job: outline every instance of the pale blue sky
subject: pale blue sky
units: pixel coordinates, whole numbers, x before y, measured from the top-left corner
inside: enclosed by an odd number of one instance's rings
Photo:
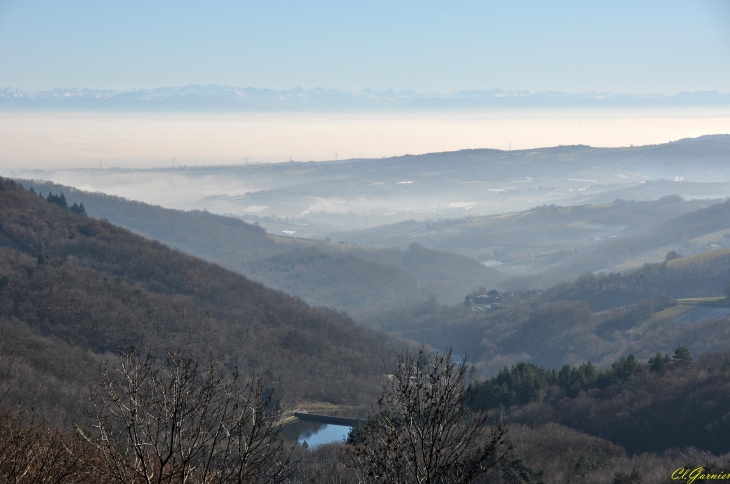
[[[39,90],[61,87],[85,87],[123,90],[194,84],[219,84],[283,89],[296,86],[353,89],[364,88],[451,92],[458,90],[496,88],[576,92],[595,91],[672,94],[680,91],[717,90],[730,93],[730,2],[705,0],[592,1],[464,1],[460,2],[402,1],[335,2],[317,1],[185,1],[181,0],[69,1],[0,1],[0,86]]]

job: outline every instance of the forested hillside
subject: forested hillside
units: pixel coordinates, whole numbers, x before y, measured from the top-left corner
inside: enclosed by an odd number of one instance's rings
[[[558,206],[554,205],[536,206],[528,210],[481,216],[472,216],[444,220],[418,221],[413,220],[361,230],[331,234],[333,238],[341,238],[377,247],[384,246],[402,246],[417,236],[420,243],[430,248],[455,252],[475,257],[490,257],[496,249],[515,259],[530,254],[553,252],[557,250],[578,248],[585,243],[611,235],[625,235],[650,229],[678,216],[701,209],[715,202],[704,200],[684,200],[676,195],[652,201],[633,201],[617,200],[597,205]],[[588,247],[593,250],[594,243]]]
[[[695,363],[687,347],[679,347],[671,355],[658,353],[643,362],[632,355],[619,359],[604,371],[599,371],[591,364],[549,370],[533,364],[520,363],[509,368],[505,367],[497,376],[474,385],[475,406],[500,410],[508,413],[511,421],[535,426],[558,423],[619,444],[631,453],[662,452],[674,448],[692,447],[717,454],[730,452],[730,442],[726,437],[730,427],[726,412],[730,401],[730,354],[726,351],[706,355]]]
[[[672,297],[721,294],[730,270],[726,251],[672,259],[625,275],[589,276],[543,291],[486,292],[481,288],[456,306],[440,307],[434,298],[410,309],[383,311],[367,320],[373,326],[444,349],[469,352],[475,369],[469,376],[496,375],[474,386],[480,404],[513,422],[508,438],[516,445],[513,457],[491,482],[569,482],[612,482],[620,478],[658,482],[682,464],[711,466],[727,452],[728,358],[725,350],[730,339],[728,320],[709,317],[681,321],[672,315],[687,308]],[[82,420],[88,385],[98,378],[97,367],[126,342],[141,346],[182,348],[201,361],[210,357],[228,371],[237,363],[244,374],[261,373],[267,389],[274,389],[287,406],[309,400],[361,407],[376,398],[384,361],[403,347],[384,334],[358,328],[345,314],[307,307],[302,301],[266,288],[240,275],[146,239],[110,223],[64,209],[61,198],[46,199],[5,180],[0,187],[0,389],[7,403],[33,409],[61,424]],[[371,267],[367,249],[345,244],[339,253],[300,249],[268,259],[282,273],[293,273],[299,264],[331,264],[344,273]],[[313,479],[346,475],[337,446],[307,452],[302,472]],[[382,251],[420,273],[429,272],[436,281],[441,266],[428,264],[431,250],[413,244],[408,251]],[[390,290],[407,283],[394,271],[384,283]],[[469,273],[460,256],[452,257],[453,268]],[[497,300],[495,307],[485,307],[484,298]],[[303,260],[288,266],[290,255]]]
[[[580,300],[588,302],[593,311],[600,311],[614,307],[632,304],[659,294],[667,294],[673,298],[716,296],[724,295],[726,286],[730,280],[730,249],[711,251],[686,257],[679,257],[660,264],[646,264],[639,269],[625,274],[616,273],[595,275],[591,273],[585,273],[571,283],[558,284],[540,294],[539,301]]]
[[[705,250],[710,241],[696,242],[692,239],[730,228],[730,205],[722,200],[686,200],[674,195],[650,201],[616,200],[605,204],[568,206],[545,205],[518,212],[444,220],[410,221],[358,231],[336,233],[331,236],[377,247],[406,245],[415,238],[425,247],[462,254],[479,260],[499,269],[508,279],[503,285],[514,287],[522,286],[546,288],[559,281],[573,278],[586,271],[608,270],[623,271],[636,268],[644,262],[659,262],[669,250]],[[721,239],[721,233],[712,242]]]
[[[718,250],[650,265],[626,274],[584,274],[571,283],[558,284],[544,291],[526,290],[502,293],[498,304],[491,308],[472,303],[480,291],[469,296],[464,304],[440,307],[433,301],[409,308],[382,312],[367,319],[365,324],[405,338],[425,342],[441,350],[452,346],[455,351],[469,353],[476,368],[488,375],[495,374],[503,365],[524,361],[552,367],[591,361],[602,367],[631,352],[645,359],[658,351],[667,352],[683,344],[697,354],[722,350],[730,341],[730,309],[718,307],[730,305],[723,297],[730,277],[730,250]],[[719,299],[703,307],[677,305],[678,298],[703,298],[712,296]]]
[[[70,213],[11,182],[0,183],[0,322],[3,330],[0,376],[3,390],[31,405],[71,405],[83,397],[80,391],[94,375],[95,363],[115,352],[125,341],[140,346],[152,345],[158,352],[166,346],[185,349],[202,361],[209,356],[228,369],[237,363],[244,374],[254,371],[264,376],[266,385],[276,390],[289,404],[305,399],[355,405],[369,401],[375,395],[383,361],[397,346],[388,336],[359,328],[345,315],[325,309],[313,309],[297,299],[267,288],[240,275],[133,234],[127,230],[87,216]]]
[[[722,241],[723,232],[730,230],[730,201],[724,201],[687,213],[678,213],[675,203],[666,203],[665,208],[666,213],[676,216],[650,227],[646,226],[624,237],[611,238],[599,241],[593,249],[577,256],[556,267],[545,272],[549,275],[572,274],[588,270],[601,270],[613,265],[618,265],[640,257],[646,253],[663,249],[667,253],[669,247],[682,253],[695,252],[703,244],[708,246],[711,240],[693,240],[713,234],[712,242]]]
[[[300,297],[310,304],[344,310],[354,316],[417,303],[433,296],[445,304],[455,303],[466,292],[480,285],[494,285],[504,277],[496,270],[485,267],[475,259],[412,245],[406,250],[373,250],[346,243],[333,243],[267,234],[262,228],[235,218],[216,215],[207,212],[173,210],[98,193],[90,193],[52,183],[22,180],[23,185],[45,195],[63,193],[69,203],[83,203],[89,215],[111,221],[145,237],[163,242],[174,248],[219,264],[269,286]]]
[[[484,284],[495,284],[503,278],[496,270],[484,267],[472,259],[460,255],[432,250],[413,242],[406,250],[392,249],[376,250],[343,244],[333,250],[330,246],[297,249],[265,259],[244,263],[228,262],[232,268],[267,285],[299,296],[313,304],[345,309],[358,320],[378,311],[407,306],[430,297],[443,304],[448,304],[460,299],[465,291]]]

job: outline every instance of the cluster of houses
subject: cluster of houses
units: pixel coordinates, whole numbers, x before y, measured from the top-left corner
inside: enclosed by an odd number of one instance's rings
[[[502,296],[498,291],[493,289],[485,294],[470,294],[465,297],[464,306],[471,307],[473,311],[492,311],[498,309],[502,302]]]

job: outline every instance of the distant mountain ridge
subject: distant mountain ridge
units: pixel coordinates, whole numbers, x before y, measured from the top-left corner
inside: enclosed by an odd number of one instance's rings
[[[569,93],[550,91],[538,92],[505,90],[501,89],[460,91],[449,94],[439,93],[423,93],[412,90],[393,90],[379,91],[367,88],[359,91],[321,88],[305,89],[298,87],[283,90],[215,85],[202,86],[192,84],[180,87],[165,87],[124,91],[77,88],[61,88],[37,92],[0,87],[0,110],[9,110],[178,111],[321,111],[397,109],[541,108],[612,107],[716,106],[730,104],[730,95],[716,91],[683,92],[675,95],[611,93],[601,92]]]

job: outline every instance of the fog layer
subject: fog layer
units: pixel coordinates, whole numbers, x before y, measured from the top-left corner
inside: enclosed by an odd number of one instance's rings
[[[468,148],[525,149],[548,146],[582,144],[609,147],[656,144],[687,137],[730,132],[730,108],[695,107],[631,110],[560,110],[439,112],[435,111],[375,113],[160,113],[0,112],[0,166],[7,175],[9,170],[98,167],[101,160],[103,167],[171,167],[173,158],[178,166],[234,164],[288,161],[317,161],[353,158],[374,158],[456,150]]]

